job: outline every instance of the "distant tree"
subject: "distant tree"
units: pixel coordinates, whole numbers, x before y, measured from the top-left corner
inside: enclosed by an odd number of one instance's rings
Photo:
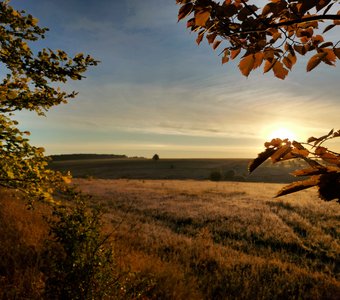
[[[154,154],[154,157],[153,155],[152,160],[157,161],[160,159],[158,154]]]
[[[272,70],[277,78],[284,79],[297,61],[297,54],[302,56],[308,53],[313,53],[307,64],[307,71],[311,71],[321,62],[333,66],[340,57],[339,41],[325,41],[325,33],[340,24],[339,0],[274,0],[268,1],[261,10],[258,6],[258,1],[236,0],[215,1],[211,0],[175,0],[180,6],[178,20],[188,17],[187,26],[192,32],[199,32],[196,41],[199,45],[205,36],[209,44],[215,49],[221,45],[225,45],[221,53],[223,64],[240,56],[239,68],[243,75],[248,76],[251,71],[259,67],[264,63],[264,73]],[[327,26],[320,26],[327,21]]]
[[[89,66],[93,66],[98,63],[91,57],[80,53],[70,58],[63,50],[43,49],[39,51],[31,50],[30,44],[44,38],[48,29],[39,27],[37,19],[23,11],[18,11],[9,5],[9,1],[0,1],[0,29],[1,33],[0,46],[0,61],[2,65],[2,71],[4,75],[0,84],[0,186],[20,190],[32,199],[38,197],[42,199],[52,200],[51,194],[62,180],[69,180],[59,173],[46,169],[47,161],[44,156],[44,148],[32,146],[27,138],[30,132],[18,130],[18,122],[13,120],[14,112],[24,110],[35,111],[38,115],[42,115],[51,107],[63,103],[76,96],[75,92],[68,93],[61,90],[57,84],[64,83],[69,79],[78,80],[84,78],[81,74],[85,72]]]
[[[212,181],[221,181],[223,177],[223,175],[221,171],[222,170],[214,170],[213,172],[212,170],[209,176],[209,179]]]
[[[175,0],[180,6],[178,20],[188,17],[187,26],[191,31],[198,32],[196,41],[199,45],[205,36],[209,43],[215,49],[225,42],[225,47],[221,52],[223,64],[237,57],[241,57],[238,67],[243,75],[248,76],[251,71],[259,67],[264,63],[264,73],[272,71],[276,77],[284,80],[297,61],[298,55],[303,56],[308,53],[312,54],[307,63],[307,72],[311,71],[322,62],[331,66],[335,65],[336,60],[340,58],[340,41],[325,41],[325,33],[340,25],[339,0],[269,0],[260,11],[258,6],[247,0],[227,0],[223,1],[203,0]],[[306,143],[277,139],[265,143],[265,150],[249,164],[249,171],[252,172],[270,157],[274,163],[290,159],[303,159],[310,167],[293,172],[294,176],[309,176],[308,179],[293,183],[282,189],[277,196],[281,196],[314,186],[318,187],[320,197],[325,200],[340,199],[340,154],[328,149],[323,143],[340,136],[340,130],[336,131],[332,130],[328,134],[318,138],[310,137]]]

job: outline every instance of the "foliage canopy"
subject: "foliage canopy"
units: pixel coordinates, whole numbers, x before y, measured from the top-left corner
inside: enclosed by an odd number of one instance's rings
[[[334,66],[337,59],[340,59],[340,52],[339,41],[327,41],[325,33],[340,25],[339,0],[271,0],[261,9],[254,3],[259,1],[237,0],[214,1],[210,0],[175,0],[180,6],[178,20],[188,17],[187,26],[192,32],[198,32],[196,41],[199,45],[205,36],[214,50],[221,45],[227,44],[221,52],[223,64],[240,56],[239,68],[243,75],[248,76],[250,72],[264,64],[263,69],[264,73],[272,71],[277,78],[284,79],[297,61],[298,56],[305,56],[308,52],[312,54],[307,63],[307,71],[311,71],[322,62],[329,65]]]
[[[88,67],[96,65],[97,61],[91,57],[80,53],[71,57],[61,50],[42,49],[41,51],[34,51],[30,48],[30,44],[44,38],[47,28],[38,27],[38,20],[24,11],[18,11],[9,5],[9,1],[1,1],[0,6],[0,62],[2,79],[0,83],[0,186],[18,189],[28,195],[51,200],[52,186],[58,186],[57,182],[62,182],[63,177],[58,173],[46,169],[47,161],[43,153],[45,149],[32,146],[27,138],[30,132],[18,130],[18,121],[13,120],[13,112],[24,110],[35,111],[38,115],[42,115],[50,108],[61,103],[65,103],[76,96],[76,92],[68,93],[57,87],[57,83],[66,83],[68,79],[79,80],[83,78],[82,74],[86,71]]]
[[[227,0],[223,1],[203,0],[175,0],[181,6],[179,10],[178,21],[186,17],[191,16],[187,23],[187,27],[194,32],[199,32],[196,41],[199,45],[205,37],[215,50],[225,40],[226,46],[222,51],[222,63],[226,63],[242,54],[238,67],[243,75],[248,76],[251,71],[259,67],[264,63],[264,73],[272,70],[275,76],[281,79],[286,77],[297,61],[298,55],[303,56],[308,53],[312,54],[307,63],[307,72],[311,71],[322,62],[331,66],[335,66],[336,59],[340,59],[340,41],[325,41],[326,33],[340,25],[339,0],[269,0],[262,9],[248,0]],[[307,179],[295,182],[279,191],[277,197],[315,186],[318,187],[320,197],[327,201],[335,199],[340,200],[340,154],[330,150],[323,145],[326,141],[340,137],[340,131],[331,130],[328,134],[318,138],[310,137],[306,143],[277,139],[265,143],[265,150],[249,163],[249,173],[253,171],[270,157],[274,163],[290,159],[302,159],[308,164],[308,168],[295,171],[292,175],[299,176],[310,176]]]

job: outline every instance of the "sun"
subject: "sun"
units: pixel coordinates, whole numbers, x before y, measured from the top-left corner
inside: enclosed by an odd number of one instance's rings
[[[276,127],[271,130],[268,135],[268,140],[270,140],[276,138],[284,139],[288,139],[291,141],[296,140],[296,135],[292,130],[287,127]]]

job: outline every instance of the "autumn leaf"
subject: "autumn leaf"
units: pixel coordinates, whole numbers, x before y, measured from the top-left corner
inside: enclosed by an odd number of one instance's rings
[[[284,57],[282,61],[286,67],[287,67],[290,71],[293,65],[292,61],[287,57],[289,56],[285,57]]]
[[[241,48],[237,48],[239,49],[232,49],[230,50],[231,54],[230,57],[232,60],[236,58],[241,51]]]
[[[336,56],[333,50],[329,48],[322,48],[321,51],[321,53],[326,53],[326,55],[323,59],[323,60],[327,60],[329,63],[333,65],[333,64],[336,60]]]
[[[291,146],[288,144],[286,144],[279,148],[271,155],[271,160],[272,158],[273,163],[278,162],[278,161],[292,150]]]
[[[250,174],[251,173],[264,162],[277,150],[273,148],[267,148],[266,150],[258,154],[258,157],[250,162],[248,166],[248,170]]]
[[[198,45],[200,44],[204,36],[204,33],[199,33],[197,37],[196,42]]]
[[[192,5],[194,4],[188,3],[184,5],[179,9],[178,18],[178,22],[182,19],[189,15],[192,11],[194,6]]]
[[[332,29],[336,26],[335,24],[331,24],[327,26],[326,27],[323,31],[323,33],[324,33]]]
[[[334,48],[334,54],[338,57],[336,58],[340,59],[340,48]]]
[[[242,58],[238,66],[241,72],[244,76],[248,77],[249,74],[252,69],[253,69],[255,60],[253,54],[251,54]]]
[[[197,26],[201,26],[204,27],[207,21],[210,17],[210,11],[208,10],[201,10],[195,13],[195,23]]]
[[[215,41],[212,46],[214,50],[220,45],[221,41]]]
[[[307,67],[307,72],[308,72],[315,68],[322,60],[327,54],[328,53],[318,53],[313,56],[312,56],[308,62]]]
[[[214,33],[212,34],[208,34],[206,37],[208,41],[209,44],[212,44],[214,41],[217,35],[218,34]]]
[[[299,191],[318,185],[320,176],[316,175],[317,176],[313,176],[310,178],[302,181],[298,181],[286,186],[279,191],[275,197],[278,197],[289,194]]]
[[[229,57],[230,51],[227,49],[226,48],[223,52],[222,63],[223,64],[228,62],[229,61]]]
[[[266,60],[264,67],[264,71],[262,72],[266,73],[270,71],[273,67],[276,62],[276,60],[272,61],[268,60]]]
[[[264,56],[263,52],[258,52],[254,54],[254,62],[253,69],[255,69],[261,66],[261,65],[263,61]]]
[[[280,61],[276,61],[276,62],[273,66],[273,71],[275,76],[281,79],[285,79],[286,75],[287,77],[288,71],[288,70],[284,68],[282,63]]]

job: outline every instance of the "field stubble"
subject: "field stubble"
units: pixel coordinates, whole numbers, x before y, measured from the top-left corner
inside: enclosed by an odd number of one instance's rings
[[[74,179],[76,183],[82,191],[91,195],[93,201],[104,206],[106,210],[106,220],[114,225],[115,250],[119,264],[128,267],[142,278],[146,278],[149,282],[148,297],[156,299],[327,299],[339,299],[340,294],[339,257],[340,210],[338,204],[333,202],[326,203],[318,200],[316,190],[306,190],[293,195],[278,199],[271,198],[282,185],[253,183],[195,181],[191,180],[96,180]]]

